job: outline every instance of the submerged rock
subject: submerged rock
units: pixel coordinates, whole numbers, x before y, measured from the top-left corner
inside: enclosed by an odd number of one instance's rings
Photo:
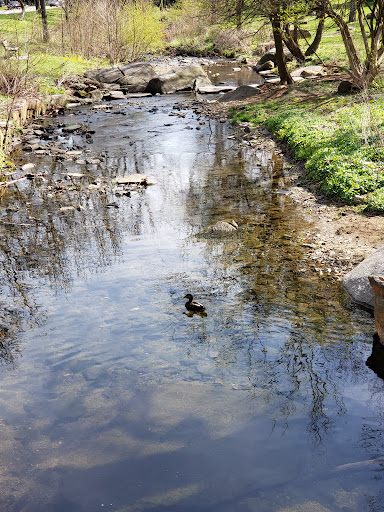
[[[227,233],[235,231],[238,229],[238,224],[233,220],[229,221],[231,222],[222,221],[218,221],[215,225],[210,228],[208,232],[212,233],[219,234]]]

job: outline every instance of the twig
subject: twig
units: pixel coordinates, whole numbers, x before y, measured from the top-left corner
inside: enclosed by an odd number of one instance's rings
[[[0,188],[2,187],[6,187],[17,182],[19,182],[27,179],[27,176],[24,176],[17,179],[1,183],[0,184]]]

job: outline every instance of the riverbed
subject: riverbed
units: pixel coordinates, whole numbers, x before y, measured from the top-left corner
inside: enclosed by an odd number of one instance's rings
[[[372,351],[373,319],[351,303],[326,267],[319,268],[308,253],[308,237],[316,227],[289,195],[290,167],[281,155],[243,145],[238,131],[219,119],[207,119],[187,94],[110,102],[110,108],[75,107],[56,119],[43,121],[57,146],[73,153],[54,157],[43,150],[19,153],[19,163],[34,162],[36,175],[2,197],[1,237],[2,245],[2,356],[0,404],[1,432],[1,511],[14,512],[70,511],[75,512],[113,511],[312,512],[383,511],[383,382],[365,363]],[[115,178],[141,172],[158,182],[121,196],[116,189]],[[205,304],[206,315],[189,314],[184,305],[186,292]],[[210,231],[215,222],[234,219],[240,228],[221,235]],[[73,133],[64,130],[75,121],[87,129]]]

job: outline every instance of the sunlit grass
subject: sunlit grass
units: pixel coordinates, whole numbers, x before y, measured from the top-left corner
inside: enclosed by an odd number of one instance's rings
[[[324,193],[337,198],[348,204],[353,204],[356,196],[364,196],[367,208],[377,211],[384,211],[384,99],[379,95],[368,100],[365,93],[351,97],[338,96],[333,89],[324,94],[328,86],[321,90],[323,82],[319,82],[312,87],[311,93],[307,93],[304,83],[291,88],[290,94],[276,100],[259,103],[232,112],[234,121],[247,121],[265,126],[280,139],[286,142],[295,158],[306,161],[306,170],[309,177],[316,182]],[[302,97],[297,96],[297,90],[301,90]],[[315,94],[321,91],[322,95]]]

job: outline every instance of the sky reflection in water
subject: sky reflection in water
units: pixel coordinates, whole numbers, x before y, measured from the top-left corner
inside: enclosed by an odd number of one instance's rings
[[[85,197],[80,185],[56,194],[27,183],[15,196],[3,198],[3,218],[14,225],[2,231],[3,320],[10,330],[3,332],[5,359],[0,398],[2,470],[0,503],[3,511],[170,511],[271,512],[382,511],[381,461],[353,466],[344,465],[383,456],[383,382],[364,364],[371,351],[373,320],[365,313],[354,309],[336,282],[313,271],[303,243],[309,231],[317,229],[314,221],[300,213],[280,190],[284,187],[286,171],[280,158],[240,148],[227,136],[233,133],[225,124],[200,118],[187,110],[185,119],[172,106],[180,97],[147,99],[116,106],[112,115],[84,110],[78,117],[95,130],[91,151],[105,156],[102,165],[85,169],[73,163],[51,163],[47,157],[35,157],[40,166],[49,166],[53,175],[69,171],[85,171],[84,185],[101,178],[106,184],[106,192],[88,191]],[[158,184],[130,197],[116,198],[109,187],[111,178],[136,171],[157,178]],[[241,228],[229,237],[212,237],[206,232],[217,220],[236,220]],[[206,305],[207,317],[185,315],[184,295],[189,292]],[[82,204],[83,211],[59,212],[64,197],[67,204]],[[120,208],[105,208],[113,200]]]

